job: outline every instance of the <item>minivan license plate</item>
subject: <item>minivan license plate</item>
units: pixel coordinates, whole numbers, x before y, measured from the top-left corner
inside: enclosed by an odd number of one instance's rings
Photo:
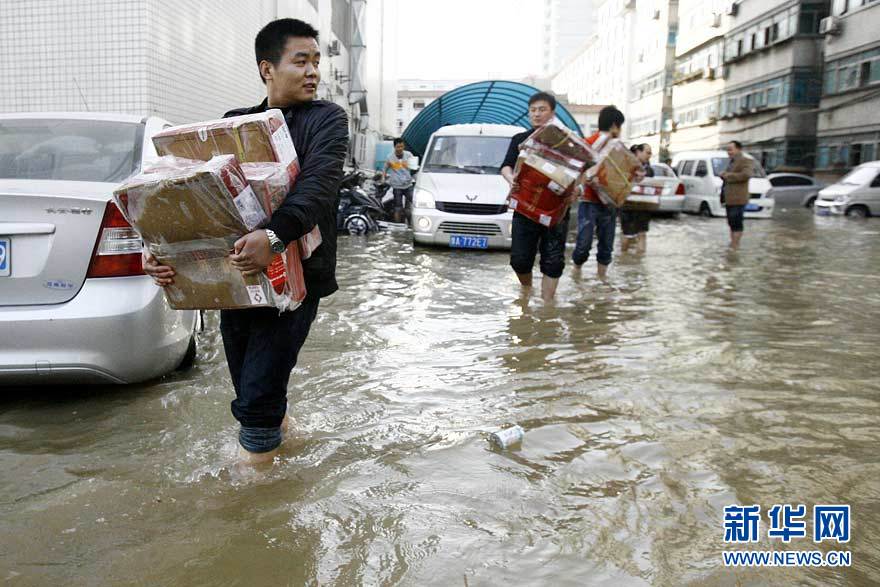
[[[451,235],[449,241],[449,246],[456,248],[487,249],[488,247],[488,237],[480,237],[460,235]]]
[[[9,237],[0,237],[0,277],[10,276],[11,272],[11,241]]]

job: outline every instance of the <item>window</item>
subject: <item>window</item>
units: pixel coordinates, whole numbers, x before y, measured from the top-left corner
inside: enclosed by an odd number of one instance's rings
[[[708,169],[705,160],[700,160],[697,165],[695,172],[696,177],[704,177],[708,175]]]
[[[682,166],[679,175],[682,176],[689,176],[693,175],[694,161],[685,161]]]
[[[781,176],[770,179],[771,184],[775,187],[807,186],[813,185],[812,179],[793,175],[783,175]]]
[[[861,160],[862,154],[862,144],[856,143],[851,145],[849,152],[848,163],[849,167],[854,167],[858,165],[863,161]]]
[[[425,101],[414,101],[413,104],[413,109],[418,111],[424,109],[425,105]]]

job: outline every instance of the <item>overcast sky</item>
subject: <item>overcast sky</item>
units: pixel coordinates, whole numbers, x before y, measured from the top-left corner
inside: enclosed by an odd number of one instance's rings
[[[439,79],[484,79],[495,76],[513,78],[540,73],[542,57],[543,8],[541,0],[400,0],[399,5],[399,31],[398,78]]]

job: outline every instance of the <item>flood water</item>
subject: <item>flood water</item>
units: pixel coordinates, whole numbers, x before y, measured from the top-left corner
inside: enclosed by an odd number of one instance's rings
[[[324,302],[291,381],[290,410],[295,426],[278,462],[266,472],[235,466],[237,426],[228,409],[232,394],[214,314],[209,316],[196,368],[149,384],[118,388],[4,390],[0,407],[0,578],[12,585],[528,585],[877,585],[880,577],[880,220],[826,219],[795,211],[771,221],[748,221],[741,253],[726,253],[726,222],[685,217],[652,222],[647,256],[616,258],[608,285],[596,281],[593,257],[579,277],[567,266],[555,305],[522,298],[506,254],[414,248],[405,233],[339,240],[340,291]],[[723,540],[723,506],[760,503],[765,511],[776,503],[852,505],[852,540],[847,544],[768,540],[766,516],[758,549],[850,550],[852,568],[725,570]],[[524,443],[513,451],[493,450],[486,433],[512,422],[525,427]]]

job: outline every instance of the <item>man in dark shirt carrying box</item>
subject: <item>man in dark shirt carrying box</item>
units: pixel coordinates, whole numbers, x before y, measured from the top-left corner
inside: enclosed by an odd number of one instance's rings
[[[543,226],[514,211],[511,229],[512,238],[510,263],[523,288],[531,288],[533,283],[532,274],[535,258],[540,250],[540,269],[543,275],[542,282],[542,297],[546,300],[553,299],[565,264],[565,242],[568,230],[569,214],[567,210],[564,218],[552,227]],[[538,92],[530,97],[528,114],[532,129],[524,131],[513,136],[501,169],[502,176],[513,186],[515,180],[514,173],[520,145],[538,128],[550,122],[555,116],[556,100],[554,96],[545,92]]]
[[[294,186],[278,209],[274,212],[266,229],[255,230],[235,242],[231,263],[246,276],[264,271],[275,254],[283,252],[289,243],[307,234],[317,225],[321,231],[322,243],[302,265],[308,296],[295,311],[279,313],[272,307],[222,311],[220,325],[228,364],[236,395],[231,411],[241,425],[239,441],[243,458],[250,463],[271,462],[278,451],[287,417],[287,387],[291,372],[317,313],[320,298],[328,296],[338,289],[335,277],[336,257],[336,197],[348,147],[348,124],[345,110],[333,103],[316,99],[321,55],[316,30],[308,24],[294,19],[280,19],[267,24],[257,36],[255,46],[257,63],[268,97],[258,106],[230,111],[225,116],[250,114],[276,107],[283,112],[299,158],[301,169]],[[161,287],[173,283],[174,268],[158,265],[153,257],[145,259],[144,269]]]

